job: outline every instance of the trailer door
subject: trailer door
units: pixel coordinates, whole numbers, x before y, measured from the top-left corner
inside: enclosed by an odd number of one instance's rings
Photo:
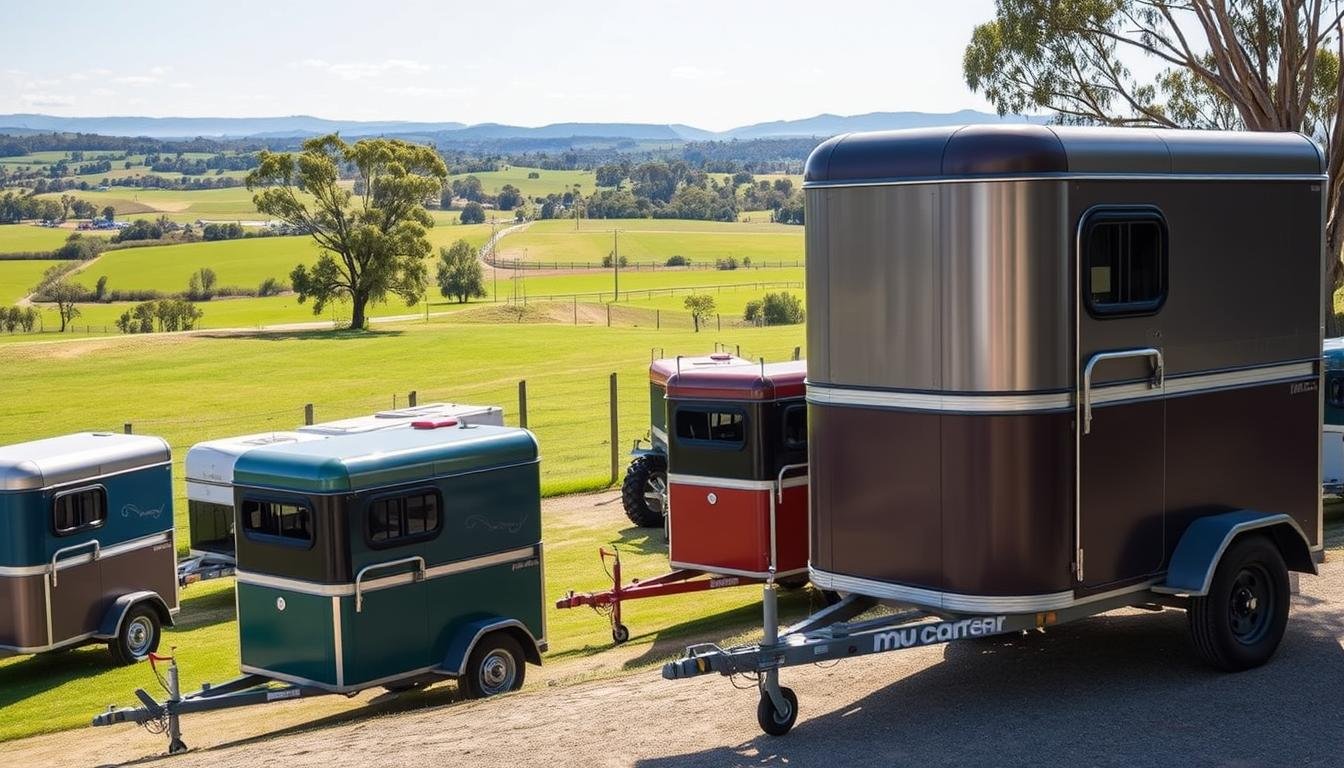
[[[1165,411],[1160,311],[1166,297],[1166,225],[1159,211],[1146,207],[1092,208],[1081,217],[1078,233],[1077,348],[1075,488],[1076,522],[1075,578],[1081,590],[1094,591],[1142,580],[1161,569],[1164,551],[1165,461]]]

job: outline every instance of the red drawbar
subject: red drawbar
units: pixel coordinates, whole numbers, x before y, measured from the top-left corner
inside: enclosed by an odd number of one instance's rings
[[[669,481],[669,557],[674,567],[695,568],[717,573],[734,573],[766,578],[770,562],[770,515],[772,490],[727,488],[711,485],[694,485],[674,480]],[[776,505],[777,574],[806,569],[808,554],[808,486],[803,483],[784,488],[783,501]]]

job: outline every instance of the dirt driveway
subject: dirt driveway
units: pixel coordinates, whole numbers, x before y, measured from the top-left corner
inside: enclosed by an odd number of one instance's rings
[[[828,669],[809,667],[784,670],[784,681],[799,693],[802,717],[786,738],[762,736],[755,725],[756,693],[718,677],[668,683],[655,670],[591,683],[529,690],[505,698],[353,719],[346,713],[294,726],[289,704],[271,706],[272,735],[238,740],[225,714],[188,718],[185,728],[194,751],[171,759],[150,758],[164,743],[132,726],[58,734],[0,746],[0,763],[17,766],[96,765],[126,761],[184,768],[206,767],[367,768],[374,766],[636,766],[652,768],[695,766],[835,766],[950,765],[1021,766],[1336,766],[1344,762],[1344,559],[1336,555],[1318,578],[1303,577],[1285,641],[1273,663],[1241,675],[1220,675],[1200,666],[1187,642],[1183,612],[1120,612],[1006,642],[961,643],[856,659]]]

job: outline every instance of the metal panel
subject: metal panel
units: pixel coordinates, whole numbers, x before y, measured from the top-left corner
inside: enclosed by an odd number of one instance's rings
[[[162,439],[155,437],[106,433],[78,433],[0,447],[0,492],[38,489],[77,482],[134,469],[166,463],[171,459],[169,447]]]

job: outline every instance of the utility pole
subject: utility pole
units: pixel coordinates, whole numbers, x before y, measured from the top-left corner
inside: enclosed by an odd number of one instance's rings
[[[497,277],[498,273],[497,262],[496,238],[495,229],[496,219],[492,218],[491,222],[492,226],[492,234],[490,242],[490,247],[492,274],[492,281],[493,301],[498,303],[497,282]]]

